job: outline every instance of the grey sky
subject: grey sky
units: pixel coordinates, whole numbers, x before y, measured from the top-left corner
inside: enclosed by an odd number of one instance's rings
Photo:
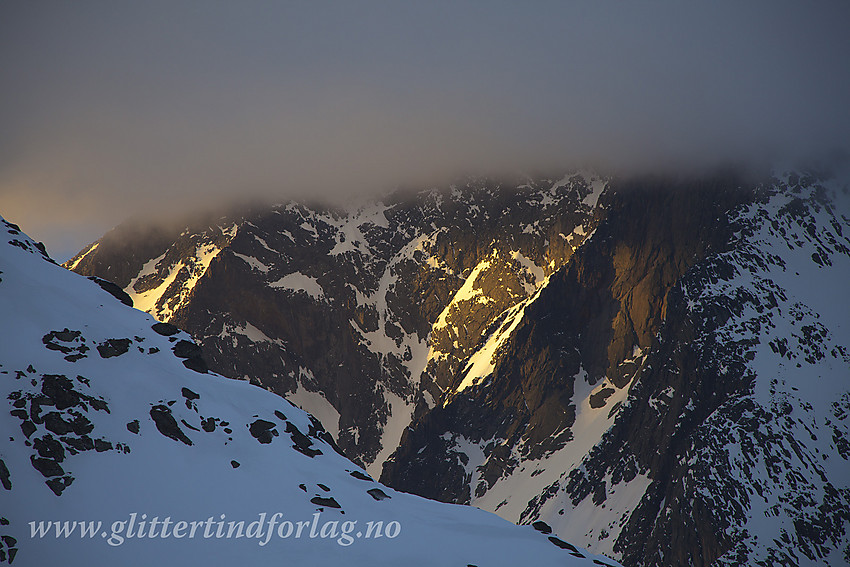
[[[702,167],[726,160],[749,161],[776,156],[803,157],[850,144],[850,33],[850,8],[846,2],[643,2],[297,2],[26,2],[13,0],[0,3],[0,213],[46,243],[54,255],[62,260],[134,212],[175,213],[209,205],[217,199],[257,194],[281,200],[300,195],[337,197],[405,185],[435,182],[464,173],[502,173],[590,163],[619,170],[667,165]]]

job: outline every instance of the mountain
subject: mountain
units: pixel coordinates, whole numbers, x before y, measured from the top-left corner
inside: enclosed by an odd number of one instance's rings
[[[138,307],[189,332],[200,344],[213,369],[232,378],[250,378],[308,410],[321,420],[345,453],[377,476],[411,419],[432,409],[451,386],[459,367],[478,347],[482,331],[507,309],[518,306],[541,286],[545,277],[559,268],[592,229],[592,213],[605,182],[596,177],[569,176],[556,183],[532,184],[510,192],[488,181],[413,196],[399,195],[354,212],[295,204],[198,220],[189,226],[166,229],[135,225],[121,226],[68,263],[71,270],[108,279],[126,290]],[[474,280],[487,286],[487,301],[462,297]],[[451,335],[463,320],[463,336]]]
[[[545,526],[519,527],[475,508],[438,503],[381,486],[345,457],[318,421],[285,400],[251,384],[210,373],[198,347],[185,332],[128,306],[129,296],[103,279],[81,277],[58,266],[16,226],[0,218],[0,382],[8,408],[0,413],[4,435],[0,447],[0,561],[22,565],[197,565],[199,557],[211,565],[391,565],[515,565],[531,557],[541,565],[613,565],[613,561],[589,554],[552,535]]]
[[[163,229],[144,224],[120,226],[67,263],[75,271],[115,282],[143,309],[186,330],[198,341],[212,369],[234,378],[250,378],[317,415],[343,452],[393,488],[447,502],[471,504],[523,525],[543,521],[556,535],[632,565],[835,564],[850,562],[850,473],[847,412],[850,407],[850,308],[845,289],[850,273],[850,206],[844,176],[790,171],[759,179],[731,171],[697,177],[601,178],[585,172],[511,182],[472,180],[466,186],[395,195],[353,212],[295,203],[243,211]]]

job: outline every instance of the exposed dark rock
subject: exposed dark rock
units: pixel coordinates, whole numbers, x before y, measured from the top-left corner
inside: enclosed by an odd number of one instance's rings
[[[272,442],[273,437],[278,435],[275,424],[271,422],[261,419],[257,419],[248,426],[251,434],[254,437],[262,444],[268,444]]]
[[[290,434],[290,437],[293,443],[293,448],[305,455],[311,458],[322,453],[322,451],[318,449],[312,448],[313,442],[309,437],[305,435],[296,427],[291,422],[287,422],[285,431]]]
[[[574,546],[569,543],[562,540],[558,538],[553,536],[549,536],[548,539],[554,544],[558,547],[564,549],[577,553],[579,553],[578,549]]]
[[[390,496],[385,493],[385,492],[378,488],[373,488],[366,491],[373,498],[378,501],[391,498]]]
[[[104,342],[97,345],[97,350],[102,358],[107,358],[119,356],[125,354],[129,349],[132,340],[128,338],[122,338],[120,339],[109,339]]]
[[[65,453],[62,444],[50,435],[45,435],[40,438],[33,439],[33,446],[40,456],[46,458],[51,459],[60,464],[65,459]]]
[[[21,426],[22,433],[28,438],[35,432],[37,428],[33,422],[28,420],[24,420],[26,421],[22,421]]]
[[[604,407],[608,398],[616,391],[612,388],[604,388],[596,393],[590,396],[589,400],[589,404],[591,408],[595,409]]]
[[[173,352],[177,357],[185,359],[183,362],[184,366],[199,373],[208,373],[208,365],[202,356],[200,347],[189,341],[181,340],[172,347]]]
[[[192,342],[185,340],[181,340],[175,344],[172,349],[174,355],[180,358],[189,358],[201,355],[201,348]]]
[[[231,465],[234,469],[239,467],[240,465],[240,463],[239,462],[235,460],[231,460]]]
[[[64,489],[71,485],[74,479],[71,475],[67,475],[62,477],[56,478],[50,478],[45,482],[48,487],[53,491],[56,496],[61,496]]]
[[[131,432],[131,433],[138,434],[140,430],[140,424],[139,420],[134,420],[132,421],[127,423],[126,426],[127,430]]]
[[[165,336],[171,336],[180,332],[180,331],[175,325],[168,323],[162,322],[158,322],[152,325],[152,329],[159,334]]]
[[[180,428],[172,414],[170,408],[162,404],[151,407],[150,414],[159,432],[167,437],[184,443],[187,445],[192,445],[192,442]]]
[[[72,382],[65,375],[56,375],[48,374],[42,376],[42,386],[41,390],[42,394],[48,398],[50,404],[54,406],[59,410],[63,410],[77,405],[82,401],[83,397],[75,390]]]
[[[12,565],[18,551],[16,538],[8,535],[2,535],[0,538],[0,558],[0,563],[7,562]],[[0,525],[9,525],[9,521],[5,518],[0,518]]]
[[[32,456],[31,455],[31,460],[33,467],[46,477],[52,477],[64,475],[65,472],[59,463],[54,459]]]
[[[331,508],[340,509],[341,507],[339,503],[332,497],[326,498],[317,496],[310,499],[310,503],[311,502],[317,505]]]
[[[42,337],[42,341],[47,349],[58,351],[66,355],[65,359],[71,362],[75,362],[86,357],[86,353],[90,348],[84,344],[85,340],[81,335],[81,331],[72,331],[66,328],[61,331],[52,331]]]
[[[84,434],[77,437],[63,437],[62,440],[65,445],[69,448],[80,452],[94,450],[95,446],[94,440],[86,434]]]
[[[181,390],[182,395],[188,400],[195,400],[200,398],[200,395],[185,387],[184,386]]]
[[[204,373],[208,373],[209,369],[207,364],[203,358],[199,357],[193,357],[184,360],[183,365],[187,368],[196,372],[204,374]]]
[[[0,459],[0,484],[7,490],[11,490],[12,486],[10,478],[10,472],[7,467],[3,459]]]
[[[349,473],[350,475],[351,476],[357,479],[371,482],[375,482],[372,478],[365,474],[357,470],[356,470]]]
[[[536,521],[531,524],[534,529],[544,534],[552,534],[552,529],[546,522],[540,521]]]
[[[110,281],[94,276],[88,276],[89,279],[97,284],[105,291],[117,299],[122,303],[130,307],[133,307],[133,303],[132,299],[121,287]]]

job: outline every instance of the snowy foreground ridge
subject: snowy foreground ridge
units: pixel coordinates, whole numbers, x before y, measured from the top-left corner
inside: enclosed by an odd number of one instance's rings
[[[251,385],[209,373],[188,335],[120,302],[106,282],[92,281],[55,265],[38,246],[14,225],[0,219],[0,378],[7,407],[1,414],[3,437],[0,454],[0,561],[21,565],[191,565],[200,561],[213,565],[517,565],[531,561],[536,565],[616,565],[611,559],[591,555],[547,534],[548,526],[516,526],[488,512],[462,506],[443,504],[395,491],[377,483],[335,451],[332,440],[318,421],[278,396]]]

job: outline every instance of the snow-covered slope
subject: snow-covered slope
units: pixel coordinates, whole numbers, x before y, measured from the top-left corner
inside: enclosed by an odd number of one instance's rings
[[[15,226],[0,219],[0,382],[7,409],[0,413],[3,435],[0,445],[0,560],[24,566],[69,565],[267,565],[515,565],[532,560],[538,565],[580,565],[611,564],[610,560],[592,556],[530,527],[517,527],[489,513],[466,507],[442,504],[394,491],[375,482],[336,451],[332,441],[317,420],[275,395],[253,385],[209,373],[190,336],[118,301],[121,292],[103,282],[94,282],[57,266]]]

